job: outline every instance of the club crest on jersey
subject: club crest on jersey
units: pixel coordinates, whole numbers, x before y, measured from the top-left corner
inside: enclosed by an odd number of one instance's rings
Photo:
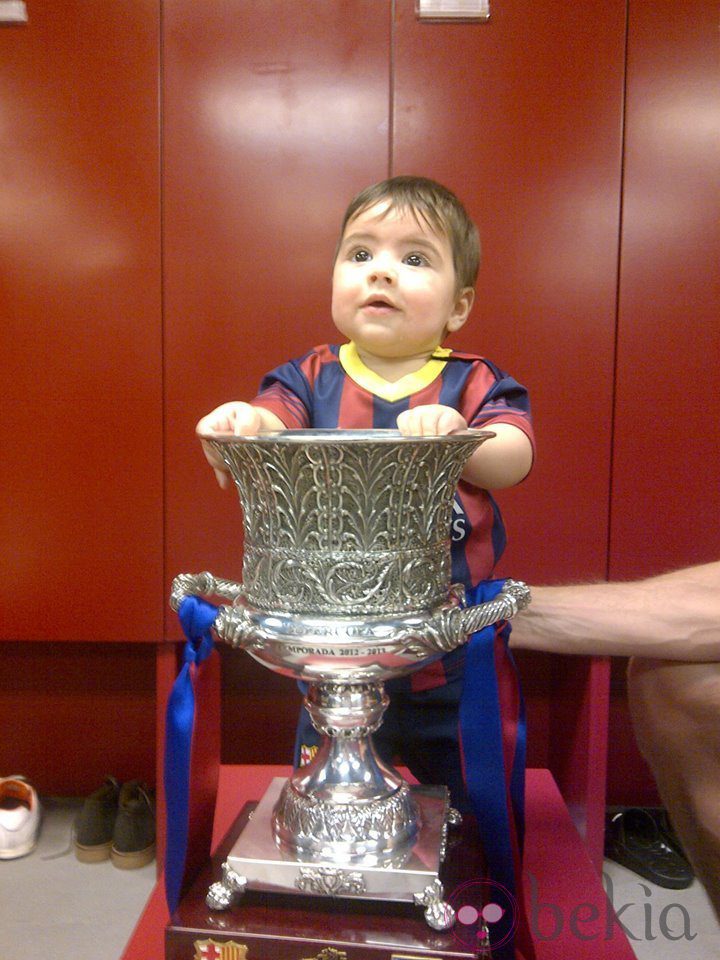
[[[194,941],[195,954],[192,960],[247,960],[247,946],[236,943],[233,941],[222,942],[217,942],[211,939]]]
[[[313,760],[318,750],[318,745],[311,745],[301,744],[300,749],[300,762],[299,764],[301,767],[309,764]]]

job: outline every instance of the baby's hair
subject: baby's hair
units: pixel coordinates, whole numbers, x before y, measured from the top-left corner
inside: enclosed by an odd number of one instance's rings
[[[415,176],[397,176],[367,187],[351,201],[345,213],[340,234],[341,241],[350,220],[384,200],[388,200],[389,204],[383,216],[395,209],[401,214],[410,211],[420,223],[421,218],[434,232],[445,235],[449,240],[452,252],[458,291],[475,285],[480,261],[480,243],[477,229],[457,197],[449,190],[437,182],[427,178]]]

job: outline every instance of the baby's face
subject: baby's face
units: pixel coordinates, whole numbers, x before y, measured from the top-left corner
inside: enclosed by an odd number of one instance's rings
[[[421,219],[417,219],[409,212],[388,211],[389,201],[383,201],[358,215],[348,223],[341,241],[333,273],[332,315],[337,329],[357,345],[362,354],[390,359],[400,359],[431,354],[447,335],[463,325],[472,303],[472,291],[468,288],[458,293],[450,243],[445,235],[436,233]]]

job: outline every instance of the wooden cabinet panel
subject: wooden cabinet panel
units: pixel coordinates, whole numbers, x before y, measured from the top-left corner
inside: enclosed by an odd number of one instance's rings
[[[498,496],[508,527],[510,544],[501,569],[535,583],[604,576],[606,565],[618,242],[625,23],[625,4],[617,0],[570,5],[556,0],[538,6],[513,0],[494,6],[488,24],[435,24],[416,21],[413,0],[398,0],[394,70],[393,172],[422,172],[445,183],[460,195],[480,228],[484,250],[474,314],[458,336],[457,345],[486,355],[530,387],[538,440],[538,459],[532,475],[521,487]]]
[[[617,398],[612,501],[610,573],[615,579],[648,575],[683,565],[717,560],[720,555],[720,290],[717,267],[720,236],[718,208],[717,95],[719,76],[717,52],[717,7],[708,0],[690,0],[681,13],[666,0],[648,4],[632,4],[628,56],[627,123],[618,348]]]
[[[609,569],[612,579],[637,578],[692,564],[717,560],[720,556],[720,290],[717,265],[720,242],[718,211],[717,89],[720,80],[717,52],[717,6],[707,0],[691,0],[679,11],[665,0],[630,4],[622,240],[617,357],[617,375]],[[651,777],[634,744],[622,667],[618,664],[613,689],[608,775],[608,802],[658,803]]]
[[[155,644],[84,643],[9,643],[4,643],[0,660],[0,723],[5,734],[0,739],[0,771],[21,771],[43,796],[83,796],[97,789],[109,773],[123,781],[137,778],[155,783]]]
[[[0,304],[3,358],[0,475],[3,498],[0,514],[2,638],[19,640],[157,640],[162,626],[162,413],[157,76],[158,64],[158,5],[136,0],[119,5],[51,0],[29,5],[29,24],[0,29]]]
[[[332,260],[340,221],[349,198],[368,183],[387,175],[390,5],[382,0],[238,3],[214,3],[211,8],[185,0],[165,3],[164,80],[164,230],[167,534],[167,579],[180,572],[207,569],[221,576],[241,579],[241,517],[235,494],[220,492],[192,433],[197,419],[222,401],[252,398],[263,374],[277,364],[335,336],[329,311]],[[174,615],[169,616],[168,635],[177,636]]]
[[[618,1],[571,7],[556,0],[539,6],[512,2],[495,5],[488,24],[417,22],[412,0],[398,0],[395,37],[392,168],[395,173],[420,172],[444,182],[462,198],[479,227],[484,247],[476,303],[470,321],[457,336],[457,344],[489,357],[530,388],[539,452],[532,476],[518,488],[497,495],[508,529],[509,546],[497,572],[538,583],[605,576],[611,453],[621,169],[625,27],[625,4]],[[537,675],[533,658],[518,658],[528,704],[531,755],[547,757],[597,863],[602,860],[608,669],[602,661],[554,659]],[[567,740],[568,723],[579,735]]]

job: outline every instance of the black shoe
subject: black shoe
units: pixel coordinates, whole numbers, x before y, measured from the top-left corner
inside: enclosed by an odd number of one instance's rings
[[[136,780],[123,784],[120,794],[117,816],[112,836],[111,857],[113,864],[122,869],[133,869],[141,867],[151,862],[155,855],[155,807],[153,794],[146,785]]]
[[[655,818],[648,810],[641,808],[628,808],[622,811],[609,815],[606,821],[605,856],[659,886],[671,889],[684,889],[690,886],[693,880],[693,872],[684,856],[671,846],[663,836]]]
[[[75,823],[75,835],[74,846],[77,859],[86,863],[100,862],[110,858],[114,830],[118,809],[118,804],[121,788],[119,783],[114,777],[108,776],[101,787],[99,788],[86,799]]]
[[[653,808],[652,814],[658,826],[659,832],[664,842],[688,863],[688,867],[692,872],[692,867],[677,835],[667,812],[664,808]]]

